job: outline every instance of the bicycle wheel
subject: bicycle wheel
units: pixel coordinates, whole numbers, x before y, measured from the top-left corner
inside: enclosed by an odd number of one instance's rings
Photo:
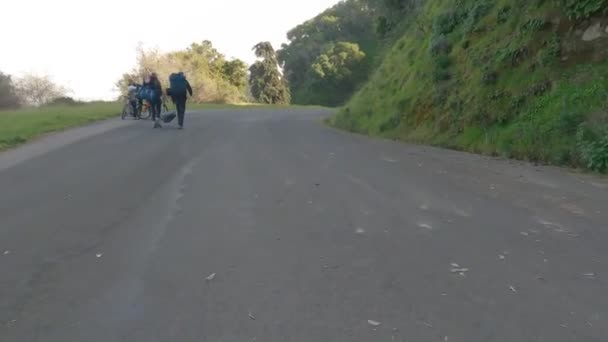
[[[126,117],[131,115],[131,106],[129,104],[125,104],[122,110],[121,116],[122,120],[125,120]]]
[[[149,103],[146,101],[145,101],[139,113],[138,114],[139,118],[145,120],[151,117],[151,109]]]

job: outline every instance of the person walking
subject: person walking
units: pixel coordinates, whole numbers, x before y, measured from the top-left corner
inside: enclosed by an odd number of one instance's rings
[[[160,81],[156,73],[152,72],[149,79],[149,84],[150,88],[154,91],[153,96],[150,103],[152,111],[152,120],[155,121],[154,127],[161,127],[160,122],[160,118],[162,102],[161,98],[162,96],[162,86]]]
[[[179,72],[171,74],[169,79],[170,83],[170,87],[167,91],[167,95],[171,97],[172,101],[176,106],[176,110],[177,112],[179,129],[183,129],[185,114],[187,98],[188,92],[192,96],[193,92],[191,86],[183,73],[184,72]]]

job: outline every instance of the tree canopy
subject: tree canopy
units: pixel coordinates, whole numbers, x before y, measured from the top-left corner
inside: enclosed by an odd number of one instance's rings
[[[144,75],[150,72],[156,72],[164,88],[168,87],[168,78],[171,73],[183,71],[192,86],[194,101],[201,102],[234,103],[242,102],[247,100],[247,65],[241,60],[227,60],[225,56],[212,46],[210,41],[205,40],[199,43],[192,43],[187,49],[166,53],[162,53],[154,49],[145,50],[140,45],[137,49],[137,65],[131,72],[125,74],[116,84],[123,94],[129,78],[141,84]]]
[[[15,81],[15,88],[18,95],[24,104],[29,105],[38,106],[47,104],[60,97],[66,97],[68,90],[65,88],[54,83],[48,75],[43,75],[27,74]]]
[[[250,74],[249,83],[252,95],[258,102],[270,104],[290,104],[290,93],[286,82],[280,72],[275,50],[269,42],[260,42],[253,47],[255,54],[259,59],[249,68]]]
[[[6,109],[18,107],[20,104],[20,99],[17,93],[17,91],[12,79],[11,76],[0,72],[0,109]]]

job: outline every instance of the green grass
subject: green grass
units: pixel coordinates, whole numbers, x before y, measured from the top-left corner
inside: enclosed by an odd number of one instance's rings
[[[101,103],[90,103],[79,105],[46,106],[38,108],[34,108],[6,111],[0,111],[0,150],[17,146],[47,133],[54,132],[108,118],[118,116],[122,108],[121,103]]]
[[[101,120],[119,116],[123,106],[122,102],[98,102],[75,105],[57,105],[6,111],[0,111],[0,151],[17,146],[48,133],[55,132]],[[261,108],[270,110],[292,108],[313,108],[320,109],[325,108],[320,106],[297,106],[250,104],[235,105],[221,104],[205,104],[189,103],[187,108],[195,110],[216,109],[234,109]]]
[[[608,42],[600,39],[591,49],[563,25],[575,26],[558,2],[505,0],[428,0],[419,15],[395,42],[369,80],[328,123],[351,131],[476,152],[555,164],[588,167],[608,158],[600,144],[603,132],[608,130]],[[580,130],[589,130],[596,131],[581,135]],[[444,49],[447,41],[452,49]],[[565,55],[567,62],[561,60]]]

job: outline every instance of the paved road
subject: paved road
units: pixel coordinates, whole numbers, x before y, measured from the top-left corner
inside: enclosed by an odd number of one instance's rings
[[[244,110],[218,110],[189,116],[185,130],[152,130],[149,122],[110,121],[56,135],[0,156],[0,342],[141,341],[330,341],[519,341],[608,341],[608,182],[597,178],[457,152],[367,138],[326,128],[319,124],[323,111],[296,109],[290,111]],[[375,328],[368,319],[382,324]]]

